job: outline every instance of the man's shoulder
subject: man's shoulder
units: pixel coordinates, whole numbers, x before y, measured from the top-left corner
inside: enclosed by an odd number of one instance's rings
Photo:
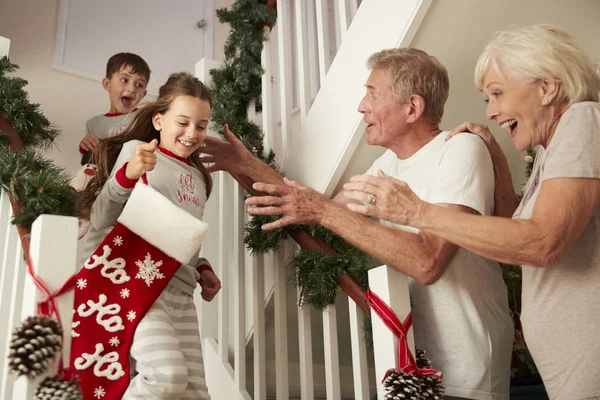
[[[476,147],[485,146],[484,140],[477,135],[469,132],[462,132],[455,135],[450,139],[446,141],[446,147],[458,147],[462,146],[467,147]],[[448,136],[449,132],[442,132],[443,135]]]
[[[463,132],[457,134],[445,142],[442,152],[442,156],[455,155],[462,158],[467,158],[478,157],[484,154],[490,155],[484,140],[477,135],[467,132]]]

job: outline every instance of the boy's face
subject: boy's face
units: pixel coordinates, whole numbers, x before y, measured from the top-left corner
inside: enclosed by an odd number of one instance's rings
[[[133,110],[146,94],[147,81],[142,75],[132,72],[131,66],[122,66],[119,71],[115,73],[110,78],[104,78],[102,82],[104,89],[109,92],[110,104],[110,113],[120,113],[125,114]]]

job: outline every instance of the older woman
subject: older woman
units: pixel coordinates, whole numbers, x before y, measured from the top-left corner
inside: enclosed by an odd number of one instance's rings
[[[594,65],[569,34],[553,26],[536,25],[498,34],[479,57],[475,72],[475,83],[487,101],[486,117],[508,130],[516,148],[522,150],[537,146],[537,157],[520,203],[513,189],[507,162],[498,144],[485,126],[469,123],[459,126],[455,132],[468,130],[484,139],[492,156],[496,181],[494,217],[477,216],[427,203],[419,199],[406,184],[383,175],[354,177],[345,187],[347,197],[366,202],[375,195],[376,201],[371,205],[348,204],[349,208],[363,214],[419,228],[488,258],[523,266],[522,322],[526,339],[551,399],[600,399],[600,106],[599,101],[600,77]]]

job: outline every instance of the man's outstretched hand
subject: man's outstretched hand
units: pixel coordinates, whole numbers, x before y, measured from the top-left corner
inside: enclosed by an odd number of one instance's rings
[[[253,188],[259,192],[268,194],[263,196],[254,196],[247,199],[245,204],[249,205],[248,212],[254,215],[282,215],[282,218],[274,222],[263,225],[261,229],[266,230],[281,228],[288,225],[295,224],[320,224],[325,212],[325,207],[328,200],[325,196],[292,180],[283,177],[284,185],[277,185],[258,182],[253,184]]]
[[[206,137],[201,150],[204,156],[200,157],[200,161],[206,166],[209,173],[222,170],[231,173],[241,171],[246,164],[254,157],[238,138],[230,131],[227,123],[224,126],[224,134],[226,141],[211,137]]]

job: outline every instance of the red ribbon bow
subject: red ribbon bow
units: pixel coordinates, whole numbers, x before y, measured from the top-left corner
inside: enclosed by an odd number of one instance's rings
[[[410,374],[419,376],[424,375],[436,375],[442,380],[443,374],[432,369],[425,368],[419,369],[413,356],[409,349],[407,339],[407,333],[412,325],[412,311],[402,324],[394,311],[378,296],[368,288],[365,297],[367,302],[371,308],[380,318],[395,336],[399,338],[398,359],[398,364],[397,369]]]
[[[73,288],[75,284],[75,275],[71,276],[63,285],[63,286],[54,292],[51,292],[43,280],[36,274],[31,257],[27,256],[27,266],[28,272],[37,288],[43,292],[46,296],[46,299],[38,302],[37,307],[38,315],[42,316],[55,317],[60,326],[61,324],[61,320],[59,310],[56,304],[55,298],[67,292]],[[71,376],[68,370],[64,368],[63,363],[62,354],[59,358],[59,366],[58,370],[59,376],[64,379]]]

